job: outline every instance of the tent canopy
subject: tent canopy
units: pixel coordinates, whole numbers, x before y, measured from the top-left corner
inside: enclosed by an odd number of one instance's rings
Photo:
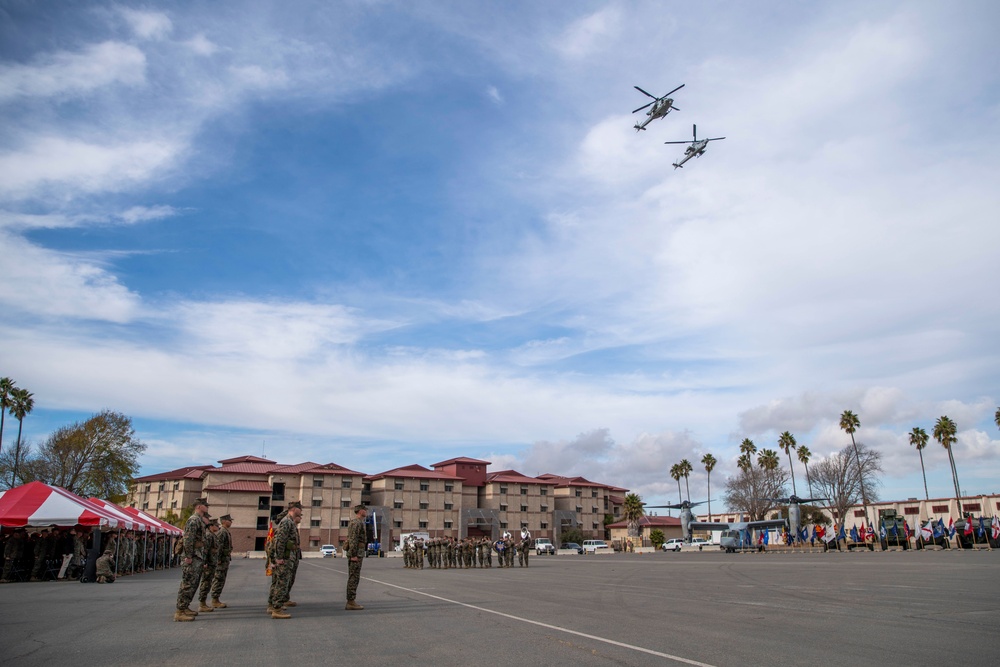
[[[62,527],[71,527],[76,525],[106,527],[118,527],[131,528],[136,522],[131,520],[127,522],[102,507],[61,488],[35,481],[6,491],[0,498],[0,525],[11,527],[56,525]]]

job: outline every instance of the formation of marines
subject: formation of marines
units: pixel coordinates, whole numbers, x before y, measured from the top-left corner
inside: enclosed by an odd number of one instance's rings
[[[218,520],[212,519],[208,513],[208,504],[206,498],[198,498],[194,503],[194,511],[185,524],[184,534],[177,544],[178,555],[181,559],[182,574],[176,604],[174,621],[194,621],[198,614],[229,606],[218,599],[224,585],[232,550],[229,532],[233,519],[227,514]],[[199,609],[195,611],[189,606],[201,588]],[[216,575],[222,572],[222,581],[216,586]],[[207,595],[211,591],[213,598],[210,606],[207,602]],[[225,565],[220,571],[220,563]]]
[[[512,567],[516,556],[520,567],[528,567],[530,552],[533,542],[530,536],[523,537],[519,541],[515,541],[508,532],[499,539],[494,541],[485,537],[476,538],[472,537],[457,539],[451,537],[424,539],[407,539],[403,546],[404,564],[405,569],[423,569],[425,561],[430,569],[444,569],[493,568],[493,556],[496,555],[499,568]]]

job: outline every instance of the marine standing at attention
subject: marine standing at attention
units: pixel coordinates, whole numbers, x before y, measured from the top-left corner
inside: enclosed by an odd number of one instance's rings
[[[197,592],[202,572],[205,555],[205,526],[204,519],[208,514],[208,505],[205,497],[194,500],[194,512],[185,524],[184,533],[182,540],[182,575],[176,603],[176,610],[174,616],[174,621],[193,621],[198,614],[188,607]]]
[[[207,525],[208,529],[205,534],[205,550],[206,556],[200,585],[199,598],[200,604],[198,612],[213,612],[214,608],[207,604],[208,594],[211,588],[215,574],[218,561],[218,545],[216,537],[219,529],[219,525],[216,519],[211,519]]]
[[[363,560],[366,554],[367,536],[365,521],[367,514],[367,508],[363,505],[358,505],[354,508],[356,516],[350,521],[348,529],[348,538],[345,552],[348,559],[348,567],[349,571],[346,592],[347,601],[345,610],[362,610],[363,606],[357,604],[356,599],[357,588],[360,581],[360,576]]]
[[[232,539],[229,529],[232,525],[232,517],[227,514],[220,517],[221,527],[215,537],[218,549],[218,559],[211,588],[212,608],[227,608],[227,604],[219,600],[225,585],[231,560],[232,548]]]

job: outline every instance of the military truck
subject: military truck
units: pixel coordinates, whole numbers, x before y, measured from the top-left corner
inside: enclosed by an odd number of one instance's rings
[[[885,537],[880,538],[881,550],[885,551],[891,546],[897,546],[906,551],[911,547],[907,538],[904,526],[905,520],[903,516],[898,514],[895,509],[879,509],[880,528],[884,526],[885,532]]]

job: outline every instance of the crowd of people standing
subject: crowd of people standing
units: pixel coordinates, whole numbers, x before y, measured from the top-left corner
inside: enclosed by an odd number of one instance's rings
[[[443,569],[492,568],[495,553],[500,568],[512,567],[516,556],[520,567],[528,567],[532,540],[530,535],[524,535],[516,542],[508,532],[499,539],[494,541],[484,537],[470,537],[457,540],[451,537],[437,538],[425,540],[419,538],[406,540],[403,545],[404,567],[408,569],[423,569],[425,561],[430,569]]]

